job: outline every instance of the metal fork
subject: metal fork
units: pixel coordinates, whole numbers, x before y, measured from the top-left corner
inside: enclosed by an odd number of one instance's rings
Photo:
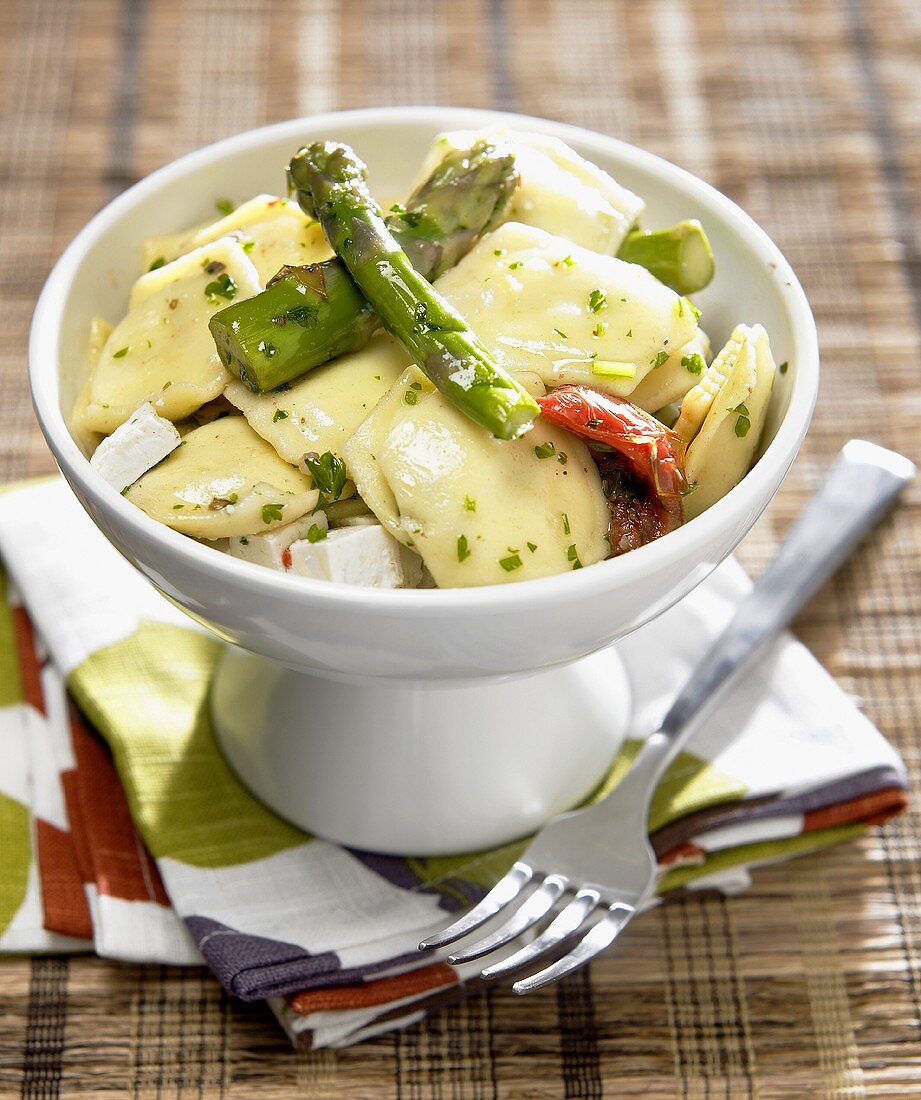
[[[862,440],[851,440],[841,451],[819,491],[811,498],[773,559],[676,698],[657,731],[647,739],[623,780],[603,802],[560,816],[543,827],[514,866],[469,913],[420,944],[420,950],[443,947],[471,933],[511,906],[532,885],[536,886],[496,931],[447,957],[451,963],[467,962],[500,949],[543,921],[550,920],[536,938],[480,972],[483,979],[497,979],[541,966],[538,972],[516,981],[512,988],[519,995],[540,988],[584,965],[610,945],[635,914],[652,898],[656,880],[656,860],[646,832],[650,796],[668,765],[686,744],[717,697],[768,641],[780,632],[848,556],[863,536],[882,519],[916,471],[909,459]]]

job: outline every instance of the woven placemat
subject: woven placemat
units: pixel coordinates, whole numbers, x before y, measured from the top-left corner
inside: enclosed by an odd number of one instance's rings
[[[921,12],[915,0],[485,0],[478,2],[319,0],[33,0],[0,4],[0,482],[48,471],[53,465],[30,413],[25,376],[25,343],[31,307],[55,256],[92,212],[135,179],[180,153],[238,130],[303,113],[371,104],[454,103],[515,109],[597,128],[661,153],[713,182],[747,209],[781,245],[803,280],[820,324],[824,383],[811,433],[780,495],[742,548],[744,562],[756,571],[843,441],[857,433],[917,456],[917,427],[921,404],[921,263],[918,198],[921,188]],[[422,1025],[341,1053],[293,1054],[265,1009],[230,1002],[205,971],[117,965],[90,958],[0,960],[0,1094],[33,1097],[350,1097],[356,1100],[517,1097],[904,1097],[921,1092],[921,867],[917,808],[855,845],[762,872],[744,897],[690,900],[649,916],[628,931],[620,952],[525,1003],[497,990],[435,1016]],[[917,486],[907,504],[821,594],[798,624],[798,633],[899,748],[918,781],[921,521]]]

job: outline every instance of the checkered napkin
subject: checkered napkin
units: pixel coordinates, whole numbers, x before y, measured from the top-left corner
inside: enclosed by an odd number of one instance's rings
[[[246,1000],[267,1000],[294,1042],[303,1046],[339,1046],[418,1020],[427,1010],[465,995],[478,966],[456,967],[416,954],[417,940],[481,896],[521,852],[522,844],[452,858],[389,858],[347,849],[313,837],[274,816],[238,783],[215,747],[206,699],[220,644],[160,597],[112,548],[89,520],[62,481],[9,490],[0,497],[0,596],[0,951],[94,951],[109,958],[179,964],[206,962],[229,992]],[[750,868],[853,837],[904,806],[905,772],[899,757],[801,645],[786,635],[768,650],[668,771],[653,800],[649,826],[660,863],[660,895],[705,888],[742,890]],[[619,645],[635,691],[634,737],[624,745],[600,792],[613,788],[702,650],[727,620],[749,583],[738,565],[729,561],[680,604]]]

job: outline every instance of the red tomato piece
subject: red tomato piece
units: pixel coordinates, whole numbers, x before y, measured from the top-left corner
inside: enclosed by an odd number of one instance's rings
[[[683,470],[684,444],[680,438],[651,415],[625,399],[609,396],[583,386],[565,385],[537,399],[544,417],[587,441],[604,480],[611,513],[609,536],[613,555],[624,553],[675,529],[684,522],[682,494],[687,485]]]

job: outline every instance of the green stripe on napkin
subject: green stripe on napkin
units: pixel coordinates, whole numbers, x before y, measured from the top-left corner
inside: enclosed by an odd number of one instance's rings
[[[201,632],[161,623],[143,622],[134,635],[92,654],[68,677],[68,685],[81,709],[109,744],[136,824],[155,858],[170,857],[198,867],[216,868],[264,858],[308,841],[310,836],[283,821],[247,792],[224,761],[213,736],[208,705],[210,681],[222,644]]]

